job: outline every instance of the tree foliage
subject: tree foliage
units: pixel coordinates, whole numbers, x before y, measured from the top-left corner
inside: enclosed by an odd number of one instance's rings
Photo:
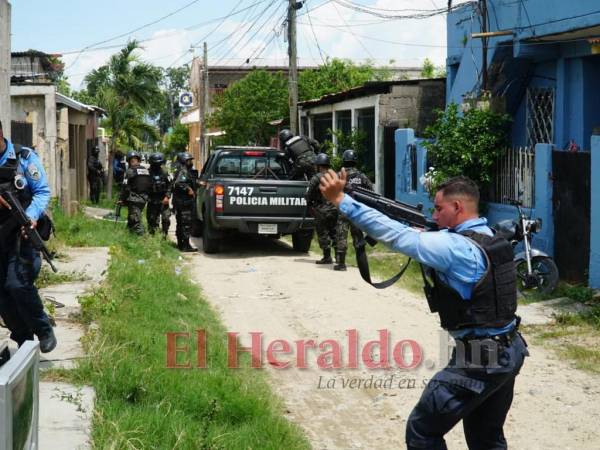
[[[174,154],[178,152],[185,151],[188,145],[189,141],[189,129],[187,126],[180,123],[176,123],[173,128],[171,132],[166,137],[166,148],[168,154]]]
[[[315,69],[312,69],[301,72],[299,76],[299,97],[300,101],[318,98],[324,95],[342,91],[359,86],[368,81],[384,80],[389,78],[390,74],[388,70],[375,68],[372,64],[366,64],[356,65],[351,61],[342,59],[334,58]]]
[[[178,67],[171,67],[163,70],[161,86],[161,95],[158,101],[158,115],[157,122],[161,133],[165,133],[169,128],[174,127],[182,111],[179,105],[179,93],[189,90],[190,66],[188,64]]]
[[[442,78],[446,76],[446,69],[442,66],[435,66],[433,62],[429,58],[425,58],[421,72],[421,78]]]
[[[136,41],[130,41],[117,53],[111,56],[108,63],[90,72],[85,78],[87,94],[96,101],[97,105],[105,109],[107,116],[103,124],[112,131],[110,146],[110,160],[111,164],[118,145],[129,147],[139,147],[142,142],[158,139],[156,128],[147,122],[146,117],[156,106],[156,98],[160,96],[159,82],[162,76],[161,69],[140,60],[136,53],[139,46]],[[108,193],[110,198],[112,184],[112,171],[108,171],[109,176]]]
[[[435,169],[433,186],[450,177],[464,175],[474,180],[484,190],[492,180],[494,165],[497,159],[509,145],[509,138],[508,134],[511,120],[509,116],[492,112],[488,109],[471,109],[461,115],[457,104],[451,103],[445,111],[439,111],[437,121],[425,130],[426,137],[432,140],[424,143],[430,155],[430,159]]]
[[[217,126],[226,132],[223,143],[240,145],[251,144],[268,145],[270,136],[274,135],[275,129],[268,122],[288,116],[287,87],[287,81],[281,73],[272,74],[263,70],[254,70],[241,80],[233,84],[221,95],[214,100],[216,108],[210,119],[211,126]]]

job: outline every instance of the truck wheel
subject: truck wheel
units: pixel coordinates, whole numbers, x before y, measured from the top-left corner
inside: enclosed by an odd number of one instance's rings
[[[308,252],[310,248],[313,235],[313,230],[312,229],[308,230],[301,230],[296,232],[292,234],[292,241],[294,250],[299,252],[306,253]]]
[[[209,220],[204,216],[203,225],[202,239],[203,249],[204,253],[209,254],[217,253],[219,249],[219,242],[215,235],[215,232],[212,227]]]

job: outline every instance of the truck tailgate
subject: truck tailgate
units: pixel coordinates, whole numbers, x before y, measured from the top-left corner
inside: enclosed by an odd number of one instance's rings
[[[224,191],[223,200],[223,211],[217,214],[221,216],[268,217],[302,217],[306,207],[306,201],[304,197],[307,187],[307,183],[303,181],[251,180],[223,180]]]

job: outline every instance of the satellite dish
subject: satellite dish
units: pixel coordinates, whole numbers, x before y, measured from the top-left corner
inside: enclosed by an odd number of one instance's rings
[[[191,107],[193,104],[193,94],[190,92],[182,92],[179,96],[179,106],[182,107]]]

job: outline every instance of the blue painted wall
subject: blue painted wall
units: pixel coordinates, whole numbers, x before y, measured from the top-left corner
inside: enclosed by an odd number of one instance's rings
[[[597,176],[591,176],[591,205],[590,218],[591,222],[590,231],[590,253],[589,276],[589,283],[591,287],[600,288],[600,234],[598,231],[600,228],[600,178]],[[600,136],[593,136],[591,142],[591,173],[600,174]]]
[[[417,191],[411,191],[411,165],[409,152],[410,145],[416,145],[417,151],[417,179],[421,178],[427,170],[426,163],[427,151],[423,145],[423,139],[415,139],[413,129],[398,129],[395,134],[396,148],[396,172],[397,176],[396,189],[396,200],[415,205],[419,203],[423,204],[425,212],[430,216],[433,206],[432,200],[419,181],[417,185]],[[552,184],[551,180],[552,158],[552,145],[538,144],[535,150],[536,171],[535,190],[535,208],[526,211],[534,217],[540,217],[543,223],[542,232],[534,237],[533,245],[537,248],[553,255],[553,246],[554,230],[552,216]],[[486,217],[491,225],[507,219],[517,219],[517,213],[516,208],[509,205],[489,203],[487,207]],[[600,148],[599,146],[598,160],[600,165]]]
[[[594,127],[600,125],[600,88],[597,81],[600,74],[600,57],[592,55],[591,45],[584,39],[557,43],[555,36],[542,43],[527,40],[600,25],[600,2],[596,0],[565,1],[561,0],[526,0],[522,1],[488,0],[490,23],[490,31],[513,30],[515,35],[490,39],[488,57],[490,67],[503,65],[504,73],[515,77],[496,87],[501,90],[495,93],[516,101],[517,106],[510,111],[514,119],[513,134],[513,145],[526,145],[525,102],[524,92],[527,87],[552,87],[556,89],[554,142],[558,148],[563,148],[572,138],[581,148],[589,150],[589,144]],[[477,95],[480,87],[481,53],[481,39],[470,39],[471,33],[481,31],[477,13],[471,4],[467,4],[448,15],[448,49],[447,70],[449,74],[447,90],[447,102],[461,103],[465,95]]]

